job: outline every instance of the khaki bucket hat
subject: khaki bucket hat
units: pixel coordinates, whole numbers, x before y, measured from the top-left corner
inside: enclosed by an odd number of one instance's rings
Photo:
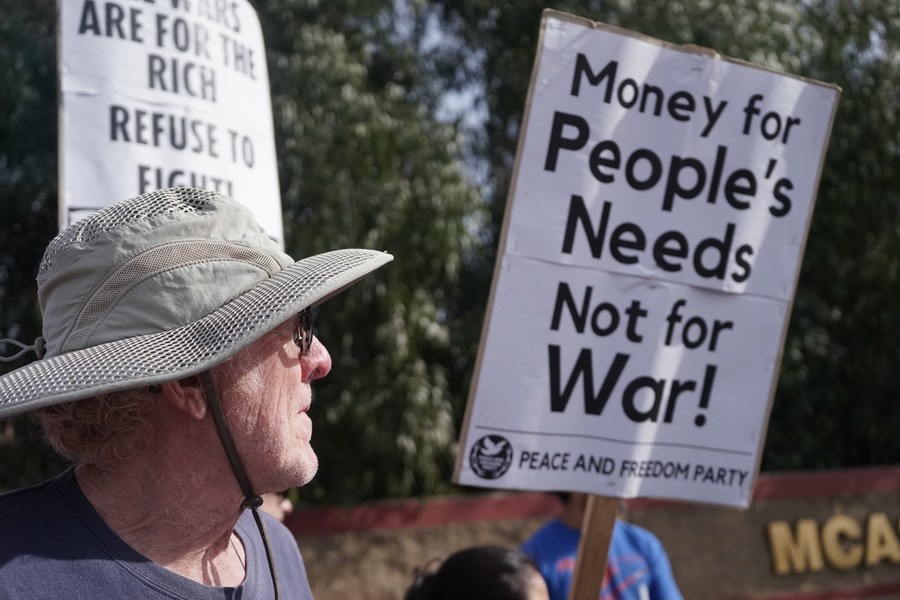
[[[47,247],[36,279],[43,320],[42,336],[34,344],[40,360],[0,377],[0,418],[113,391],[150,385],[200,373],[220,364],[292,316],[335,295],[394,258],[385,252],[361,249],[336,250],[295,261],[270,240],[246,208],[222,194],[191,188],[171,188],[142,195],[103,209],[65,229]]]

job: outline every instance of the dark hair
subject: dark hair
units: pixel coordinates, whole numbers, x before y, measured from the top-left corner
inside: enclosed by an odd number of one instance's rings
[[[538,572],[527,556],[519,551],[499,546],[479,546],[458,551],[447,558],[436,571],[417,572],[416,579],[407,591],[403,600],[527,600],[533,575]]]

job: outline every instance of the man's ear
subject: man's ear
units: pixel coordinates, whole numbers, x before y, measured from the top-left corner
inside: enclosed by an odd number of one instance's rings
[[[198,421],[203,419],[207,413],[207,402],[199,376],[192,376],[175,381],[167,382],[160,384],[162,395],[173,406]]]

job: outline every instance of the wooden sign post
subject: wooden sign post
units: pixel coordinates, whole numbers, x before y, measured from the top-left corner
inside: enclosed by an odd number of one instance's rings
[[[606,568],[607,558],[618,510],[619,500],[615,498],[593,495],[588,496],[586,508],[581,527],[581,533],[572,584],[569,594],[568,600],[595,600],[599,597]]]

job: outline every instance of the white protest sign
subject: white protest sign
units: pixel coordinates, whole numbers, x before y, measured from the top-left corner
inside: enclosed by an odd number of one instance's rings
[[[270,236],[283,243],[283,232],[268,76],[263,38],[257,16],[248,1],[213,2],[194,0],[68,0],[60,3],[60,74],[61,86],[60,223],[63,228],[101,207],[145,192],[170,186],[189,186],[219,191],[247,205]]]
[[[710,51],[683,48],[546,10],[488,312],[454,477],[461,484],[498,488],[581,491],[605,496],[674,498],[738,506],[749,505],[810,217],[839,88],[719,57]]]

